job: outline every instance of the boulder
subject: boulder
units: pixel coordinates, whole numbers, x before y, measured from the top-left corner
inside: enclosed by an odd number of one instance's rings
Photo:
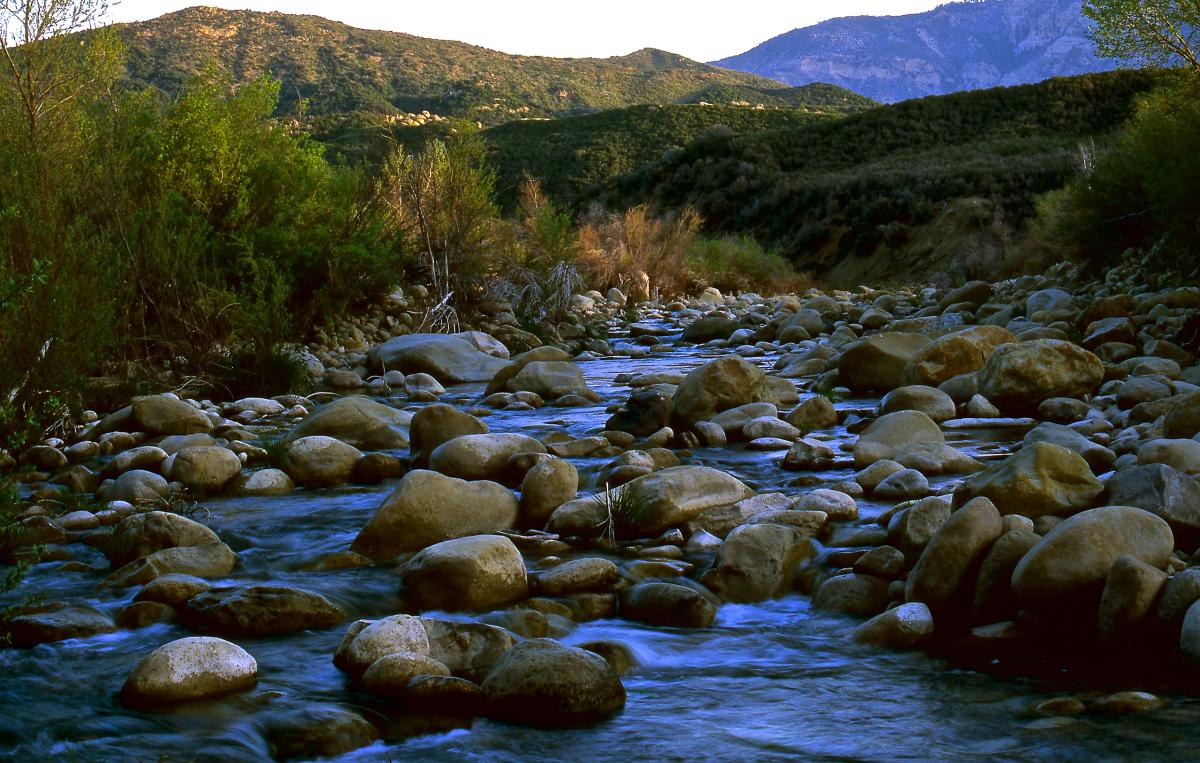
[[[813,608],[839,612],[862,617],[872,617],[884,611],[890,600],[890,583],[888,579],[866,574],[852,573],[835,575],[825,580],[817,587],[813,600]]]
[[[218,577],[228,574],[236,566],[237,556],[224,542],[216,541],[199,545],[183,546],[162,549],[128,563],[114,571],[102,584],[107,587],[121,587],[146,584],[164,575],[179,574],[206,577]]]
[[[1101,474],[1111,469],[1116,459],[1115,452],[1088,439],[1072,428],[1058,424],[1046,422],[1041,424],[1026,434],[1022,445],[1027,446],[1037,442],[1050,443],[1073,451],[1084,458],[1092,472]]]
[[[1181,396],[1176,400],[1171,408],[1165,415],[1163,423],[1163,435],[1168,438],[1190,438],[1200,434],[1200,391],[1196,391]]]
[[[545,639],[535,639],[513,646],[495,665],[482,683],[488,702],[488,715],[499,720],[543,728],[574,727],[588,725],[605,719],[621,711],[625,704],[625,690],[612,667],[599,655],[580,649],[567,647]]]
[[[538,585],[541,591],[550,596],[563,596],[568,594],[609,590],[619,579],[619,570],[614,563],[606,559],[593,557],[573,560],[553,567],[538,576]]]
[[[427,618],[420,618],[428,638],[430,656],[449,667],[453,673],[475,681],[480,681],[494,665],[517,641],[513,634],[503,628],[488,624],[472,622],[460,622]]]
[[[1051,443],[1035,442],[1002,461],[964,481],[955,492],[955,504],[960,505],[980,496],[991,500],[1003,514],[1019,514],[1035,519],[1043,515],[1066,516],[1093,505],[1103,490],[1103,485],[1093,475],[1086,461],[1075,452]]]
[[[740,327],[736,321],[726,318],[714,316],[699,318],[684,328],[681,338],[685,342],[702,343],[714,340],[726,340]]]
[[[670,384],[656,384],[634,390],[624,405],[606,421],[605,428],[609,430],[624,432],[640,437],[646,437],[659,431],[669,423],[673,397],[678,386]]]
[[[1018,607],[1011,585],[1012,573],[1017,565],[1027,552],[1040,542],[1041,538],[1030,530],[1014,529],[1001,535],[992,546],[985,557],[980,568],[973,601],[972,613],[976,622],[990,623],[1011,620],[1017,615]]]
[[[579,476],[576,467],[568,461],[558,458],[539,460],[526,473],[521,483],[519,507],[519,524],[525,527],[542,528],[556,509],[568,501],[575,499],[579,488]]]
[[[303,707],[286,712],[269,714],[262,724],[273,759],[278,760],[337,758],[372,744],[380,735],[375,726],[358,714],[334,705],[314,705],[306,703]]]
[[[1100,358],[1070,342],[1054,339],[1041,339],[999,347],[979,373],[979,393],[1006,413],[1021,414],[1036,413],[1038,405],[1046,399],[1057,397],[1080,397],[1094,391],[1104,379],[1104,368]]]
[[[1189,439],[1154,439],[1139,446],[1137,460],[1139,465],[1154,464],[1164,464],[1178,471],[1193,477],[1200,477],[1200,441]]]
[[[306,437],[319,436],[334,438],[357,448],[372,450],[391,450],[409,447],[408,423],[411,416],[406,413],[363,396],[350,396],[340,398],[318,408],[298,423],[284,438],[284,443],[291,443]]]
[[[97,497],[105,501],[123,501],[134,504],[156,503],[170,494],[170,488],[166,480],[158,474],[140,469],[133,469],[123,473],[112,482],[102,484],[97,493]]]
[[[227,448],[216,446],[187,447],[168,459],[170,478],[181,483],[191,492],[200,495],[208,495],[220,493],[231,481],[241,473],[242,464],[237,455]]]
[[[587,386],[581,369],[574,363],[566,361],[535,361],[525,364],[505,385],[505,390],[512,392],[526,391],[534,393],[547,400],[551,400],[568,395],[577,395],[598,402],[598,395]]]
[[[428,373],[444,384],[451,384],[489,381],[500,370],[507,366],[508,362],[481,351],[469,341],[456,336],[432,334],[410,334],[396,337],[371,349],[368,358],[372,370],[380,374],[393,369],[406,373]]]
[[[195,521],[173,513],[161,511],[152,511],[128,516],[115,526],[110,534],[101,534],[90,537],[89,542],[102,550],[116,568],[160,550],[177,547],[198,546],[220,541],[219,537],[208,527]]]
[[[954,377],[979,371],[999,346],[1019,341],[1013,333],[999,326],[983,325],[962,329],[937,338],[921,348],[912,358],[906,367],[902,379],[903,383],[938,386]]]
[[[286,472],[278,469],[270,468],[253,472],[233,481],[232,492],[237,495],[249,497],[276,496],[290,494],[296,486]]]
[[[253,657],[239,646],[219,638],[203,637],[190,637],[173,641],[158,648],[142,659],[127,678],[120,692],[120,699],[124,704],[139,707],[154,707],[166,704],[214,698],[253,687],[258,677],[258,666]]]
[[[437,543],[419,552],[400,569],[407,594],[420,609],[464,610],[483,610],[497,607],[525,598],[528,588],[526,567],[519,551],[509,538],[493,535],[478,535]]]
[[[17,648],[28,648],[38,644],[56,642],[70,639],[85,638],[114,632],[118,629],[110,616],[92,607],[79,605],[12,615],[5,620],[4,628],[8,643]]]
[[[637,478],[613,491],[615,496],[614,517],[617,531],[624,537],[650,537],[689,521],[708,509],[735,503],[752,495],[753,491],[733,476],[713,468],[698,466],[676,466]]]
[[[546,453],[546,447],[534,438],[519,434],[499,433],[462,435],[439,445],[430,455],[430,468],[445,475],[466,480],[491,480],[507,484],[513,482],[509,467],[509,459],[517,453]]]
[[[397,652],[429,654],[429,638],[420,618],[403,614],[399,614],[374,621],[358,621],[351,626],[334,656],[334,665],[355,677],[359,676],[378,659]]]
[[[621,613],[624,618],[653,625],[688,628],[706,628],[711,626],[715,620],[716,608],[704,595],[689,586],[669,582],[649,581],[637,584],[621,592]]]
[[[399,651],[383,656],[370,665],[356,683],[357,688],[374,695],[391,699],[403,698],[410,680],[418,676],[450,676],[450,671],[445,665],[422,653]]]
[[[907,447],[919,443],[945,443],[944,435],[936,423],[926,415],[918,411],[900,411],[886,414],[873,421],[859,437],[854,446],[854,461],[857,468],[864,468],[881,459],[892,459]]]
[[[790,589],[794,570],[798,562],[815,554],[815,548],[802,534],[789,526],[777,524],[749,524],[736,527],[721,546],[714,568],[703,576],[703,583],[727,601],[743,603],[760,601],[776,597]]]
[[[766,400],[768,396],[766,377],[761,368],[735,356],[728,356],[710,362],[688,373],[678,387],[672,399],[671,424],[676,431],[690,431],[697,422],[711,419],[717,413],[748,403]]]
[[[275,585],[253,585],[229,589],[215,589],[200,593],[187,600],[180,614],[181,622],[190,629],[232,638],[256,638],[294,633],[305,630],[327,628],[344,621],[345,613],[322,595],[289,586]]]
[[[133,422],[139,430],[154,435],[184,435],[211,431],[214,422],[202,411],[171,393],[136,398],[132,404],[131,418]]]
[[[518,517],[518,503],[514,494],[502,485],[488,481],[469,482],[426,470],[413,470],[404,477],[356,537],[351,546],[353,551],[380,561],[393,558],[406,551],[415,551],[445,540],[488,533],[511,528]]]
[[[1013,590],[1022,606],[1053,606],[1057,602],[1099,594],[1116,559],[1126,555],[1162,570],[1174,549],[1174,539],[1169,526],[1164,520],[1146,511],[1131,507],[1109,506],[1084,511],[1059,523],[1028,552],[1014,570],[1012,581]]]
[[[930,341],[929,337],[919,333],[885,332],[867,338],[847,348],[838,360],[838,379],[840,383],[856,391],[886,392],[902,385],[907,365]]]
[[[1167,574],[1161,570],[1129,556],[1119,556],[1111,567],[1102,593],[1098,617],[1098,632],[1103,641],[1123,641],[1134,635],[1147,618],[1167,579]]]
[[[964,592],[969,593],[974,590],[975,577],[993,543],[1000,537],[1002,528],[1001,516],[995,505],[985,498],[976,498],[954,512],[932,537],[910,573],[905,590],[906,601],[922,601],[935,612],[952,609]]]
[[[885,414],[909,410],[922,412],[935,422],[945,421],[956,417],[956,409],[954,401],[944,392],[934,387],[919,385],[909,385],[892,390],[880,402],[880,411]]]
[[[1106,484],[1105,500],[1110,505],[1130,506],[1140,508],[1161,517],[1169,523],[1178,541],[1188,547],[1193,547],[1200,538],[1200,482],[1168,466],[1160,464],[1148,464],[1120,470],[1113,474]]]
[[[295,482],[306,488],[334,487],[349,482],[356,463],[362,454],[358,449],[338,439],[320,435],[304,437],[288,442],[281,458],[282,467]]]
[[[413,468],[428,468],[430,455],[439,446],[460,436],[489,433],[488,425],[478,418],[449,405],[439,403],[423,407],[412,416],[410,428],[410,447]]]
[[[931,637],[934,631],[933,615],[925,604],[918,602],[911,602],[888,610],[859,625],[855,630],[853,636],[856,641],[896,649],[909,649],[917,646]]]
[[[829,399],[820,395],[816,395],[803,401],[785,417],[787,422],[805,434],[815,430],[828,429],[837,425],[838,417],[835,407]]]

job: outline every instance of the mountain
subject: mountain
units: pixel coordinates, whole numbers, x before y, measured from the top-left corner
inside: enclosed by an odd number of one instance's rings
[[[1028,84],[1056,76],[1095,72],[1115,68],[1112,63],[1098,59],[1088,36],[1088,23],[1081,13],[1081,0],[971,0],[946,4],[924,13],[892,17],[856,17],[835,19],[783,34],[739,55],[714,62],[719,66],[769,77],[795,86],[817,81],[837,84],[883,102],[1003,85]]]
[[[282,81],[280,113],[294,113],[302,99],[309,116],[355,113],[389,114],[428,111],[438,115],[468,118],[491,124],[528,117],[555,117],[640,104],[742,101],[770,106],[798,106],[871,103],[855,94],[830,86],[793,88],[760,76],[719,68],[663,51],[647,49],[626,56],[603,59],[565,59],[510,55],[458,42],[427,39],[394,32],[358,29],[319,17],[193,7],[148,21],[114,26],[128,48],[129,79],[173,92],[189,79],[211,67],[238,82],[266,74]]]

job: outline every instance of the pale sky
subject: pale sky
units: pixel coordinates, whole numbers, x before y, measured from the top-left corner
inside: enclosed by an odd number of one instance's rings
[[[858,15],[898,15],[931,9],[946,0],[666,0],[602,0],[585,3],[560,0],[452,0],[408,2],[380,0],[205,0],[121,0],[111,5],[110,18],[115,21],[144,20],[196,4],[323,16],[358,27],[397,31],[425,37],[459,40],[506,52],[531,55],[608,57],[650,47],[668,50],[697,60],[709,61],[737,54],[779,34],[829,18]]]

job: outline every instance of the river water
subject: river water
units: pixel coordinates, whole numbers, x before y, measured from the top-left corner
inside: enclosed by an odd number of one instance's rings
[[[772,602],[724,606],[710,630],[677,630],[608,619],[583,624],[561,640],[569,645],[604,638],[627,644],[640,663],[623,677],[629,699],[623,714],[590,729],[543,732],[479,719],[469,728],[449,728],[417,718],[397,725],[407,731],[345,756],[352,761],[477,760],[629,761],[634,760],[1186,760],[1195,759],[1200,704],[1182,694],[1169,694],[1167,708],[1138,716],[1047,718],[1028,712],[1031,703],[1064,693],[1144,688],[1126,685],[1107,686],[1067,674],[1025,678],[995,670],[976,670],[918,653],[895,653],[855,644],[849,637],[855,620],[810,609],[807,597],[796,594]],[[256,690],[225,699],[151,712],[130,711],[115,699],[124,679],[141,657],[163,643],[192,634],[177,625],[163,625],[0,653],[0,759],[19,761],[257,761],[271,758],[261,728],[274,717],[317,705],[351,707],[372,718],[396,720],[395,711],[352,693],[330,660],[345,628],[240,642],[259,662],[261,678]],[[282,582],[322,593],[343,606],[352,618],[385,616],[399,611],[398,578],[390,568],[318,571],[316,561],[345,549],[391,488],[387,485],[296,492],[285,497],[220,499],[205,504],[204,520],[239,554],[239,566],[227,582]],[[11,600],[29,593],[117,610],[137,591],[98,590],[108,563],[96,550],[75,543],[70,548],[93,572],[63,572],[58,561],[37,565]],[[587,381],[608,403],[625,399],[629,389],[612,381],[620,373],[688,370],[715,353],[692,347],[642,359],[614,358],[582,363]],[[600,431],[607,416],[602,405],[585,408],[496,413],[487,419],[492,431],[518,431],[535,435],[558,429],[580,436]],[[775,462],[782,456],[730,449],[699,449],[686,461],[725,468],[759,490],[801,491]],[[1005,443],[1004,432],[965,429],[948,434],[949,441],[973,454],[996,453]],[[453,387],[445,401],[467,406],[478,399],[481,385]],[[581,475],[595,474],[604,461],[578,459]],[[863,524],[887,507],[863,501]],[[851,476],[848,469],[820,474],[831,483]],[[873,401],[849,400],[840,407],[867,408]]]

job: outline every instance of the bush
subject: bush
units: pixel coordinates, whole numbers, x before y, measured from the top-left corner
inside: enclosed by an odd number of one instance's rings
[[[612,287],[626,288],[638,282],[640,272],[649,277],[651,287],[667,297],[684,293],[688,287],[685,258],[699,232],[701,221],[699,215],[692,209],[661,217],[654,216],[647,205],[639,205],[619,214],[592,213],[581,227],[580,238],[584,251],[581,263],[589,283],[595,288],[602,290]]]
[[[805,290],[812,285],[810,278],[796,272],[788,261],[774,252],[767,251],[755,240],[745,236],[727,236],[722,238],[698,238],[685,256],[689,278],[693,283],[693,289],[698,290],[710,286],[727,292],[754,291],[766,294],[790,293]]]

